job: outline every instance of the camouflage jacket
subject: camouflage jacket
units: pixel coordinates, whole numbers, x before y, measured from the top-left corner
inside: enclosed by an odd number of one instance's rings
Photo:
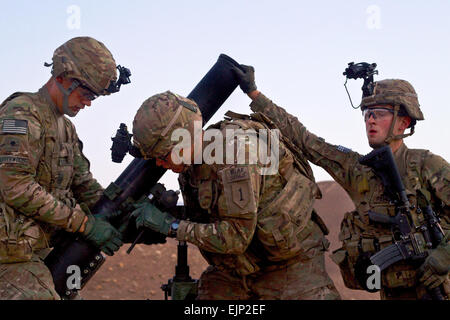
[[[77,203],[83,202],[88,206],[92,206],[99,198],[103,190],[97,181],[93,179],[89,169],[89,163],[82,152],[82,145],[70,120],[60,114],[50,97],[45,86],[36,93],[16,93],[9,97],[0,107],[0,262],[14,262],[28,259],[32,251],[48,247],[51,236],[56,229],[63,229],[70,232],[77,232],[86,215]]]
[[[181,221],[177,234],[177,239],[187,241],[197,245],[209,263],[243,275],[251,274],[266,267],[284,263],[302,258],[306,259],[310,249],[319,247],[323,252],[326,241],[321,230],[311,221],[311,216],[320,219],[313,211],[314,200],[320,193],[308,164],[301,161],[280,141],[278,169],[272,174],[261,174],[263,166],[260,162],[243,164],[219,164],[220,160],[210,164],[193,165],[179,177],[180,184],[189,219]],[[209,128],[222,131],[224,138],[226,130],[231,129],[255,130],[268,128],[267,124],[256,119],[257,115],[251,118],[239,114],[240,119],[223,121]],[[252,142],[247,141],[244,149],[234,148],[235,160],[239,158],[240,152],[244,152],[248,160]],[[204,154],[211,144],[203,144]],[[223,159],[227,148],[225,143]]]
[[[370,223],[368,216],[369,210],[392,216],[395,214],[395,205],[386,197],[381,179],[374,173],[372,169],[362,165],[358,161],[361,155],[341,146],[332,145],[308,131],[297,119],[275,104],[261,93],[257,98],[250,105],[252,110],[256,112],[262,112],[276,124],[284,135],[300,148],[308,160],[326,170],[346,191],[354,202],[356,210],[346,214],[342,222],[339,238],[344,244],[343,248],[350,259],[350,264],[354,264],[358,256],[363,252],[375,252],[391,244],[393,240],[389,226]],[[441,157],[433,154],[426,150],[408,149],[404,144],[394,153],[394,158],[400,172],[410,203],[417,208],[416,189],[427,189],[431,194],[431,205],[441,218],[441,225],[447,233],[450,229],[450,172],[448,163]],[[423,218],[413,210],[412,215],[416,225],[423,223]],[[410,274],[408,282],[416,276]],[[343,256],[337,260],[342,261]]]

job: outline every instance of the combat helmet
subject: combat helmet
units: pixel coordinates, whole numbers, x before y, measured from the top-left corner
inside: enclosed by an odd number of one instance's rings
[[[372,94],[367,96],[363,96],[361,103],[361,110],[364,110],[368,107],[376,105],[385,104],[392,105],[394,108],[394,117],[387,140],[397,139],[405,137],[413,134],[416,121],[425,119],[419,105],[418,97],[412,85],[408,81],[399,79],[386,79],[374,82]],[[397,136],[393,136],[392,133],[397,116],[408,116],[412,119],[410,124],[411,132],[408,134]]]
[[[197,104],[192,100],[183,97],[169,91],[154,95],[146,100],[138,110],[133,122],[133,144],[138,147],[145,159],[154,158],[165,158],[180,141],[172,141],[171,137],[173,132],[177,129],[186,129],[193,137],[195,127],[194,123],[198,121],[202,124],[202,117],[201,112]]]
[[[53,62],[52,74],[54,77],[61,76],[78,80],[84,86],[88,88],[97,95],[110,95],[108,89],[110,85],[111,81],[115,82],[117,78],[116,73],[116,63],[111,53],[104,44],[90,37],[77,37],[69,40],[54,51],[52,60]]]
[[[119,91],[122,84],[126,84],[130,83],[129,77],[131,76],[130,70],[120,65],[116,67],[115,61],[111,53],[104,44],[90,37],[76,37],[66,42],[54,51],[52,64],[43,64],[46,66],[52,66],[52,74],[55,78],[59,76],[71,79],[73,80],[71,86],[66,89],[57,80],[56,84],[63,95],[63,113],[72,117],[76,115],[68,107],[68,97],[79,85],[90,90],[92,95],[90,101],[101,95],[107,95]],[[120,71],[119,79],[117,82],[116,69]]]

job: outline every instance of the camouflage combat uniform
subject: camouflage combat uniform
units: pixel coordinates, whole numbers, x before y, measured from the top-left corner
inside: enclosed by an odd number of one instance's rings
[[[225,299],[341,299],[325,269],[324,253],[328,248],[329,244],[324,235],[326,228],[320,218],[313,210],[314,199],[320,196],[320,191],[315,183],[311,169],[306,161],[298,158],[280,141],[280,149],[279,169],[274,175],[261,175],[261,164],[209,164],[193,165],[180,175],[179,181],[186,207],[190,220],[181,220],[176,238],[196,245],[210,265],[200,278],[198,295],[198,299],[214,300]],[[221,131],[224,137],[227,129],[269,129],[268,120],[261,115],[256,114],[251,117],[229,113],[231,118],[210,127]],[[247,143],[246,154],[248,160],[249,147]],[[203,150],[208,147],[204,142]],[[235,159],[239,159],[238,150]]]
[[[45,266],[43,260],[57,241],[59,231],[78,232],[85,222],[83,231],[80,235],[106,253],[111,255],[119,249],[121,242],[119,232],[107,222],[88,214],[89,209],[98,201],[104,190],[92,176],[89,170],[90,163],[82,153],[82,144],[77,135],[73,123],[63,114],[73,117],[78,113],[69,108],[69,97],[75,90],[79,90],[74,102],[85,105],[86,100],[93,101],[96,97],[118,91],[116,80],[116,63],[111,53],[104,44],[90,37],[77,37],[69,40],[55,50],[52,59],[52,64],[44,64],[52,67],[52,79],[36,93],[14,93],[0,105],[0,299],[60,299],[55,290],[50,270]],[[60,108],[52,101],[60,97],[62,101]],[[54,86],[59,89],[52,96],[48,90]],[[63,80],[71,83],[67,89],[63,85]]]
[[[89,162],[82,153],[82,145],[70,120],[61,114],[51,99],[45,86],[36,93],[15,93],[1,105],[0,112],[0,299],[58,299],[49,270],[41,261],[52,245],[52,237],[58,229],[76,233],[85,218],[85,214],[77,203],[85,203],[88,207],[93,205],[99,198],[103,190],[97,181],[93,179],[89,169]]]
[[[370,255],[393,243],[392,235],[389,228],[384,226],[375,226],[369,222],[368,215],[369,210],[392,216],[395,214],[395,207],[384,194],[384,189],[381,179],[377,177],[370,168],[360,165],[358,161],[361,155],[346,148],[329,144],[322,139],[309,132],[295,117],[289,114],[260,93],[250,106],[254,112],[262,112],[276,124],[284,135],[302,150],[308,160],[324,169],[345,189],[352,199],[356,207],[354,211],[346,213],[341,225],[339,238],[343,243],[342,248],[334,252],[333,259],[339,266],[346,286],[353,289],[362,289],[355,277],[355,265],[361,255]],[[394,154],[395,161],[399,169],[410,203],[417,207],[416,190],[424,188],[431,193],[431,204],[441,219],[441,225],[448,236],[450,228],[449,206],[450,202],[450,172],[448,163],[441,157],[433,154],[427,150],[409,149],[403,144]],[[416,299],[425,296],[425,287],[417,281],[417,271],[418,267],[404,262],[399,262],[382,271],[381,286],[381,299]],[[411,210],[415,225],[423,223],[423,215],[418,214],[416,210]],[[449,290],[449,277],[444,283],[444,288],[448,296]]]

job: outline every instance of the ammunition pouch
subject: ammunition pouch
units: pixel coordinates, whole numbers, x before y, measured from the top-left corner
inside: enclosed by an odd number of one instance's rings
[[[7,240],[0,240],[0,264],[5,263],[12,263],[27,262],[32,260],[32,248],[27,242],[23,241],[14,241],[11,239]]]
[[[367,279],[370,274],[367,274],[367,269],[372,263],[368,259],[375,253],[393,243],[391,236],[383,236],[373,239],[367,239],[361,238],[360,240],[344,242],[344,246],[332,252],[331,259],[339,266],[346,288],[364,290],[371,292],[375,292],[368,289],[366,285]],[[417,266],[408,261],[399,261],[381,272],[381,287],[388,288],[410,288],[417,285]]]
[[[16,214],[13,209],[3,203],[0,203],[0,263],[14,263],[31,261],[33,254],[33,248],[42,234],[42,233],[38,225],[31,219],[21,215]]]
[[[343,248],[340,248],[334,251],[330,257],[334,263],[335,263],[339,266],[340,272],[344,282],[344,284],[347,288],[363,290],[355,276],[355,274],[353,266],[350,262],[347,251]]]
[[[303,232],[311,218],[312,209],[314,200],[314,182],[295,171],[294,170],[286,185],[276,198],[269,205],[258,212],[258,222],[256,234],[268,254],[269,261],[278,261],[290,259],[302,252],[303,247],[302,245],[303,235],[307,230]]]
[[[367,274],[367,268],[372,264],[369,259],[371,255],[383,248],[393,243],[391,236],[381,236],[378,238],[361,238],[357,240],[344,240],[344,246],[332,252],[331,258],[339,267],[345,286],[351,289],[364,290],[371,292],[376,292],[372,290],[368,290],[367,285],[367,279],[370,274]]]
[[[400,261],[385,269],[381,274],[381,283],[382,287],[393,288],[409,288],[417,286],[418,282],[417,277],[417,266],[414,266],[409,263],[405,261]]]
[[[380,291],[377,289],[369,289],[367,286],[367,281],[370,275],[372,275],[367,272],[368,268],[372,265],[370,258],[371,254],[367,252],[362,252],[358,257],[355,263],[354,268],[354,272],[356,280],[357,280],[360,287],[369,292],[375,292]]]

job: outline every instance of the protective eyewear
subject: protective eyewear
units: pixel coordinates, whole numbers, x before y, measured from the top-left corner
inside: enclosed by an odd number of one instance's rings
[[[372,115],[375,120],[379,119],[383,119],[387,117],[388,115],[393,114],[394,114],[394,110],[393,109],[385,108],[366,108],[362,113],[365,122],[369,120],[371,115]]]
[[[95,99],[99,96],[93,92],[93,91],[86,87],[82,85],[79,85],[81,91],[81,95],[86,99],[90,101],[96,100]]]

